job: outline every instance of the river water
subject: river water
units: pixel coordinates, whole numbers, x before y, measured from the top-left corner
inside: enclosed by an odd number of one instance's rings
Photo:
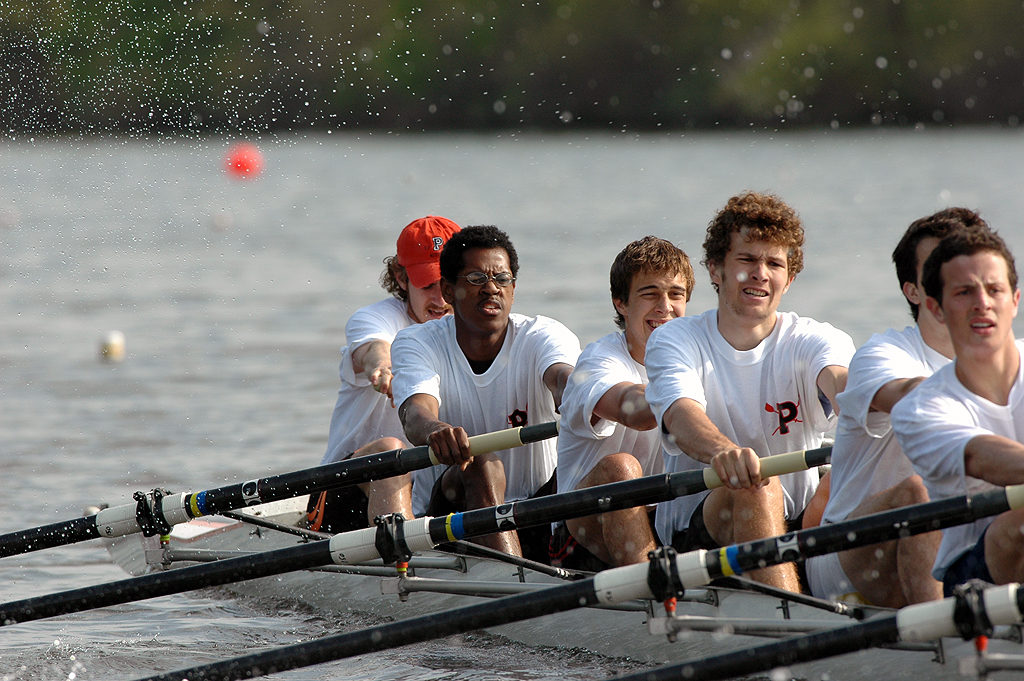
[[[909,321],[888,256],[911,220],[952,204],[978,209],[1019,254],[1024,252],[1024,193],[1019,172],[1024,136],[1015,131],[963,130],[786,134],[725,133],[570,135],[355,135],[287,136],[256,140],[266,157],[266,171],[255,181],[234,180],[221,169],[229,140],[24,139],[0,144],[0,472],[0,533],[70,519],[94,502],[127,503],[135,490],[206,488],[315,465],[322,454],[337,384],[337,352],[348,315],[383,296],[376,279],[402,225],[430,212],[468,224],[496,224],[509,232],[519,252],[521,266],[515,310],[563,320],[586,343],[612,330],[607,271],[616,252],[630,240],[650,233],[674,240],[697,261],[707,221],[729,196],[746,188],[777,192],[799,211],[807,229],[806,266],[781,306],[838,325],[862,343],[872,332]],[[326,619],[292,604],[239,602],[201,591],[3,629],[0,680],[128,679],[366,626],[368,618]],[[600,679],[636,666],[579,653],[568,656],[475,636],[288,672],[277,679]],[[3,602],[123,578],[97,543],[86,543],[0,560],[0,598]],[[107,365],[96,357],[101,336],[114,328],[126,334],[127,358]],[[714,304],[706,273],[699,268],[691,314]]]

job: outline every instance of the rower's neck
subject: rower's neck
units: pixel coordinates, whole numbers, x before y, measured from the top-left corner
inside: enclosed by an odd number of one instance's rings
[[[456,327],[456,338],[459,346],[474,373],[479,374],[486,372],[500,352],[504,343],[505,338],[508,332],[508,324],[504,329],[498,333],[485,335],[472,333]]]
[[[717,327],[723,338],[736,350],[745,351],[755,348],[772,333],[778,318],[777,313],[773,312],[769,317],[758,319],[748,318],[726,312],[720,307],[718,311]]]
[[[1004,406],[1009,403],[1009,395],[1020,369],[1020,353],[1012,339],[994,353],[981,354],[963,350],[957,357],[955,369],[957,378],[965,388],[993,403]]]
[[[918,318],[918,329],[925,344],[948,359],[953,359],[955,352],[946,326],[937,320],[925,307],[921,305]]]

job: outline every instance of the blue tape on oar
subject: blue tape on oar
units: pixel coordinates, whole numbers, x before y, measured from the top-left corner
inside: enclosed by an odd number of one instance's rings
[[[735,575],[743,574],[743,570],[738,561],[738,545],[732,545],[725,548],[725,556],[730,569]]]
[[[457,540],[462,539],[465,535],[463,520],[463,513],[451,513],[446,519],[446,528],[449,540]]]
[[[206,515],[208,512],[206,505],[206,501],[207,491],[201,491],[195,495],[195,499],[196,507],[199,511],[201,515]]]

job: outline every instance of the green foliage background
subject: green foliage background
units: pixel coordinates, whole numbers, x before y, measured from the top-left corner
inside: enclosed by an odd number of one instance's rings
[[[627,129],[734,126],[1019,124],[1024,105],[1024,4],[1019,0],[645,0],[557,0],[553,2],[356,2],[240,0],[0,0],[0,122],[5,132],[260,131],[319,128],[372,127],[404,130],[574,127]]]

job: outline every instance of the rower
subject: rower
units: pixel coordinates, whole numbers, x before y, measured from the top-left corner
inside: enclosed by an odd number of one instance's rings
[[[646,343],[654,328],[683,315],[694,285],[694,274],[687,254],[666,240],[648,236],[627,245],[614,259],[610,274],[611,299],[616,313],[615,322],[620,330],[589,344],[582,352],[563,395],[561,429],[558,441],[558,492],[562,492],[662,473],[664,465],[655,418],[646,400],[647,373],[644,364]],[[553,564],[581,569],[601,569],[643,561],[655,546],[653,527],[644,506],[568,520],[555,526],[549,554]]]
[[[544,317],[529,317],[511,312],[518,271],[518,258],[508,234],[493,226],[467,227],[446,243],[440,259],[443,297],[452,307],[454,315],[403,330],[396,338],[392,350],[395,374],[392,390],[409,441],[416,445],[428,444],[447,469],[435,483],[426,514],[434,517],[550,493],[555,489],[556,448],[549,440],[472,458],[467,436],[511,427],[555,421],[565,384],[581,350],[576,336],[560,322]],[[515,530],[482,537],[481,544],[512,554],[546,561],[550,530],[542,528],[523,546]],[[421,473],[414,473],[415,484],[420,485]]]
[[[1013,322],[1018,310],[1020,295],[1014,258],[1003,240],[994,232],[975,230],[942,239],[926,260],[923,273],[926,307],[947,327],[956,358],[920,384],[892,409],[892,424],[901,445],[925,483],[934,501],[1024,482],[1024,377],[1020,363],[1024,340],[1014,339]],[[1024,509],[1017,509],[944,530],[932,572],[948,597],[957,585],[974,578],[998,584],[1024,581],[1024,553],[1021,549],[1024,524]]]
[[[401,329],[449,314],[451,309],[441,295],[439,258],[444,243],[461,228],[445,217],[427,216],[410,222],[398,236],[395,256],[387,257],[380,281],[391,297],[357,310],[345,325],[347,345],[341,349],[340,376],[341,384],[331,421],[327,448],[321,464],[403,448],[403,431],[391,398],[392,371],[391,346],[395,336]],[[424,512],[430,484],[413,491],[410,475],[406,474],[312,495],[307,512],[311,529],[335,533],[367,527],[377,516],[400,512],[408,519]]]
[[[662,430],[667,473],[712,467],[726,486],[703,494],[660,503],[655,524],[662,541],[684,552],[779,535],[801,526],[801,515],[813,497],[820,478],[815,470],[765,480],[761,477],[759,456],[818,447],[835,424],[836,396],[846,383],[846,368],[855,348],[849,335],[827,324],[791,313],[777,313],[779,302],[803,267],[804,230],[796,213],[777,196],[748,192],[731,198],[708,226],[703,258],[718,298],[718,307],[698,316],[678,318],[653,331],[646,349],[646,365],[650,381],[646,394]],[[753,572],[751,578],[785,589],[800,591],[795,566],[788,564]]]
[[[927,501],[929,496],[921,478],[917,476],[893,433],[889,415],[893,406],[924,379],[949,362],[954,353],[948,330],[924,304],[922,274],[925,261],[942,238],[973,229],[988,229],[979,214],[965,208],[951,207],[912,222],[891,255],[901,288],[916,324],[872,336],[853,356],[845,391],[839,395],[840,414],[832,456],[831,492],[822,521],[832,523]],[[929,574],[942,536],[938,531],[814,558],[806,563],[812,594],[829,599],[856,597],[872,605],[897,608],[942,597],[941,585]]]

